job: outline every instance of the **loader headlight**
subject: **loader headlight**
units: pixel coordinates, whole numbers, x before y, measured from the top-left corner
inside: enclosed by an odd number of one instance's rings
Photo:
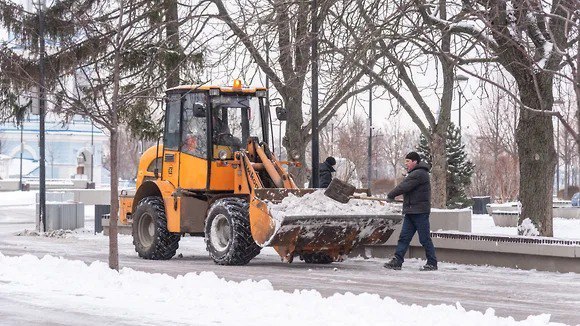
[[[261,90],[257,91],[256,92],[256,96],[260,98],[265,98],[267,93],[265,92],[267,91]]]
[[[228,154],[226,150],[221,150],[218,152],[218,156],[220,160],[224,160],[227,159]]]

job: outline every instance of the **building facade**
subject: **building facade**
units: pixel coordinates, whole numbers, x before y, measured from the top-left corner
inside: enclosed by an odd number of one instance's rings
[[[65,123],[56,115],[47,115],[45,126],[45,163],[47,179],[85,179],[98,184],[102,182],[102,177],[108,174],[103,168],[102,164],[103,148],[107,146],[108,136],[94,126],[89,119],[78,117],[73,118],[69,123]],[[23,122],[22,128],[11,123],[0,124],[0,154],[10,158],[9,164],[4,168],[3,175],[11,179],[19,178],[21,171],[24,179],[34,179],[39,177],[39,161],[40,157],[39,138],[39,121],[38,116],[31,116]]]

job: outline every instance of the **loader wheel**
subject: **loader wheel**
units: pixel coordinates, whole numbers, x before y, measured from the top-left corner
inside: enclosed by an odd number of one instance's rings
[[[139,256],[145,259],[160,260],[168,260],[174,256],[179,245],[180,235],[168,231],[167,226],[167,221],[163,199],[156,196],[150,196],[142,199],[139,203],[133,215],[133,223],[132,228],[133,242],[135,249]]]
[[[332,257],[327,254],[323,252],[317,252],[313,253],[302,254],[301,258],[305,263],[312,264],[329,264],[333,262],[334,261]]]
[[[246,200],[239,198],[224,198],[218,200],[212,204],[209,210],[205,224],[205,238],[206,246],[210,256],[216,264],[223,265],[245,265],[258,254],[262,248],[256,244],[251,234],[249,219],[249,213],[248,204]]]

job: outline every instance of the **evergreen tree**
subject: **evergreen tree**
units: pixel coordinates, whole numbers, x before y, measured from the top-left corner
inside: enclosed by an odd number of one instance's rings
[[[113,60],[116,49],[113,43],[119,32],[123,34],[120,61],[121,87],[120,94],[125,101],[120,105],[124,108],[119,114],[120,124],[127,125],[137,138],[156,139],[159,133],[159,108],[163,107],[162,95],[165,89],[183,83],[181,76],[187,76],[187,84],[200,82],[196,77],[201,68],[203,58],[196,40],[199,26],[192,24],[190,16],[197,6],[179,6],[177,0],[139,0],[122,2],[124,7],[123,25],[118,26],[119,2],[115,0],[55,0],[45,9],[46,25],[46,73],[47,110],[53,110],[66,116],[78,114],[91,117],[96,124],[103,125],[102,117],[103,99],[111,97],[112,85]],[[18,114],[18,95],[30,93],[38,82],[39,27],[36,6],[27,11],[24,7],[9,0],[0,0],[0,27],[9,32],[10,42],[0,42],[0,89],[0,121],[15,119]],[[202,24],[210,18],[199,19],[196,24]],[[180,33],[180,29],[188,29]]]
[[[163,102],[149,99],[160,96],[163,88],[177,85],[180,81],[180,70],[190,62],[199,62],[194,52],[185,56],[184,50],[197,51],[197,47],[189,46],[181,47],[179,36],[178,5],[176,0],[95,1],[56,0],[46,11],[46,33],[44,38],[49,40],[46,52],[46,89],[54,111],[68,117],[79,114],[90,117],[93,122],[107,131],[110,140],[111,192],[111,209],[109,243],[109,268],[119,269],[117,238],[119,131],[126,126],[139,135],[154,138],[159,130],[153,112],[156,103],[160,106]],[[14,109],[15,95],[28,90],[37,83],[38,68],[35,56],[39,51],[38,15],[34,12],[26,12],[23,7],[14,5],[5,0],[0,0],[0,24],[20,40],[23,50],[12,50],[13,46],[0,44],[0,66],[5,77],[0,82],[0,104],[7,103],[10,110],[0,106],[0,117],[9,118],[19,112]],[[195,40],[189,39],[188,46]],[[148,127],[156,129],[151,132]]]
[[[450,123],[447,133],[446,144],[446,152],[448,169],[447,172],[447,208],[461,208],[471,206],[471,201],[467,196],[466,189],[470,184],[474,168],[474,164],[467,159],[467,155],[465,151],[465,146],[461,141],[461,136],[459,128],[456,128],[454,124]],[[425,137],[421,135],[419,144],[417,150],[423,160],[432,165],[432,157],[429,144]]]

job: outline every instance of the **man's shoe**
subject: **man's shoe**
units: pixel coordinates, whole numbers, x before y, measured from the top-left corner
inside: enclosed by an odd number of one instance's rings
[[[437,265],[428,264],[424,265],[424,266],[420,268],[420,271],[434,271],[438,270],[438,269]]]
[[[401,270],[402,266],[402,264],[397,258],[393,258],[382,266],[384,266],[384,268],[395,270]]]

